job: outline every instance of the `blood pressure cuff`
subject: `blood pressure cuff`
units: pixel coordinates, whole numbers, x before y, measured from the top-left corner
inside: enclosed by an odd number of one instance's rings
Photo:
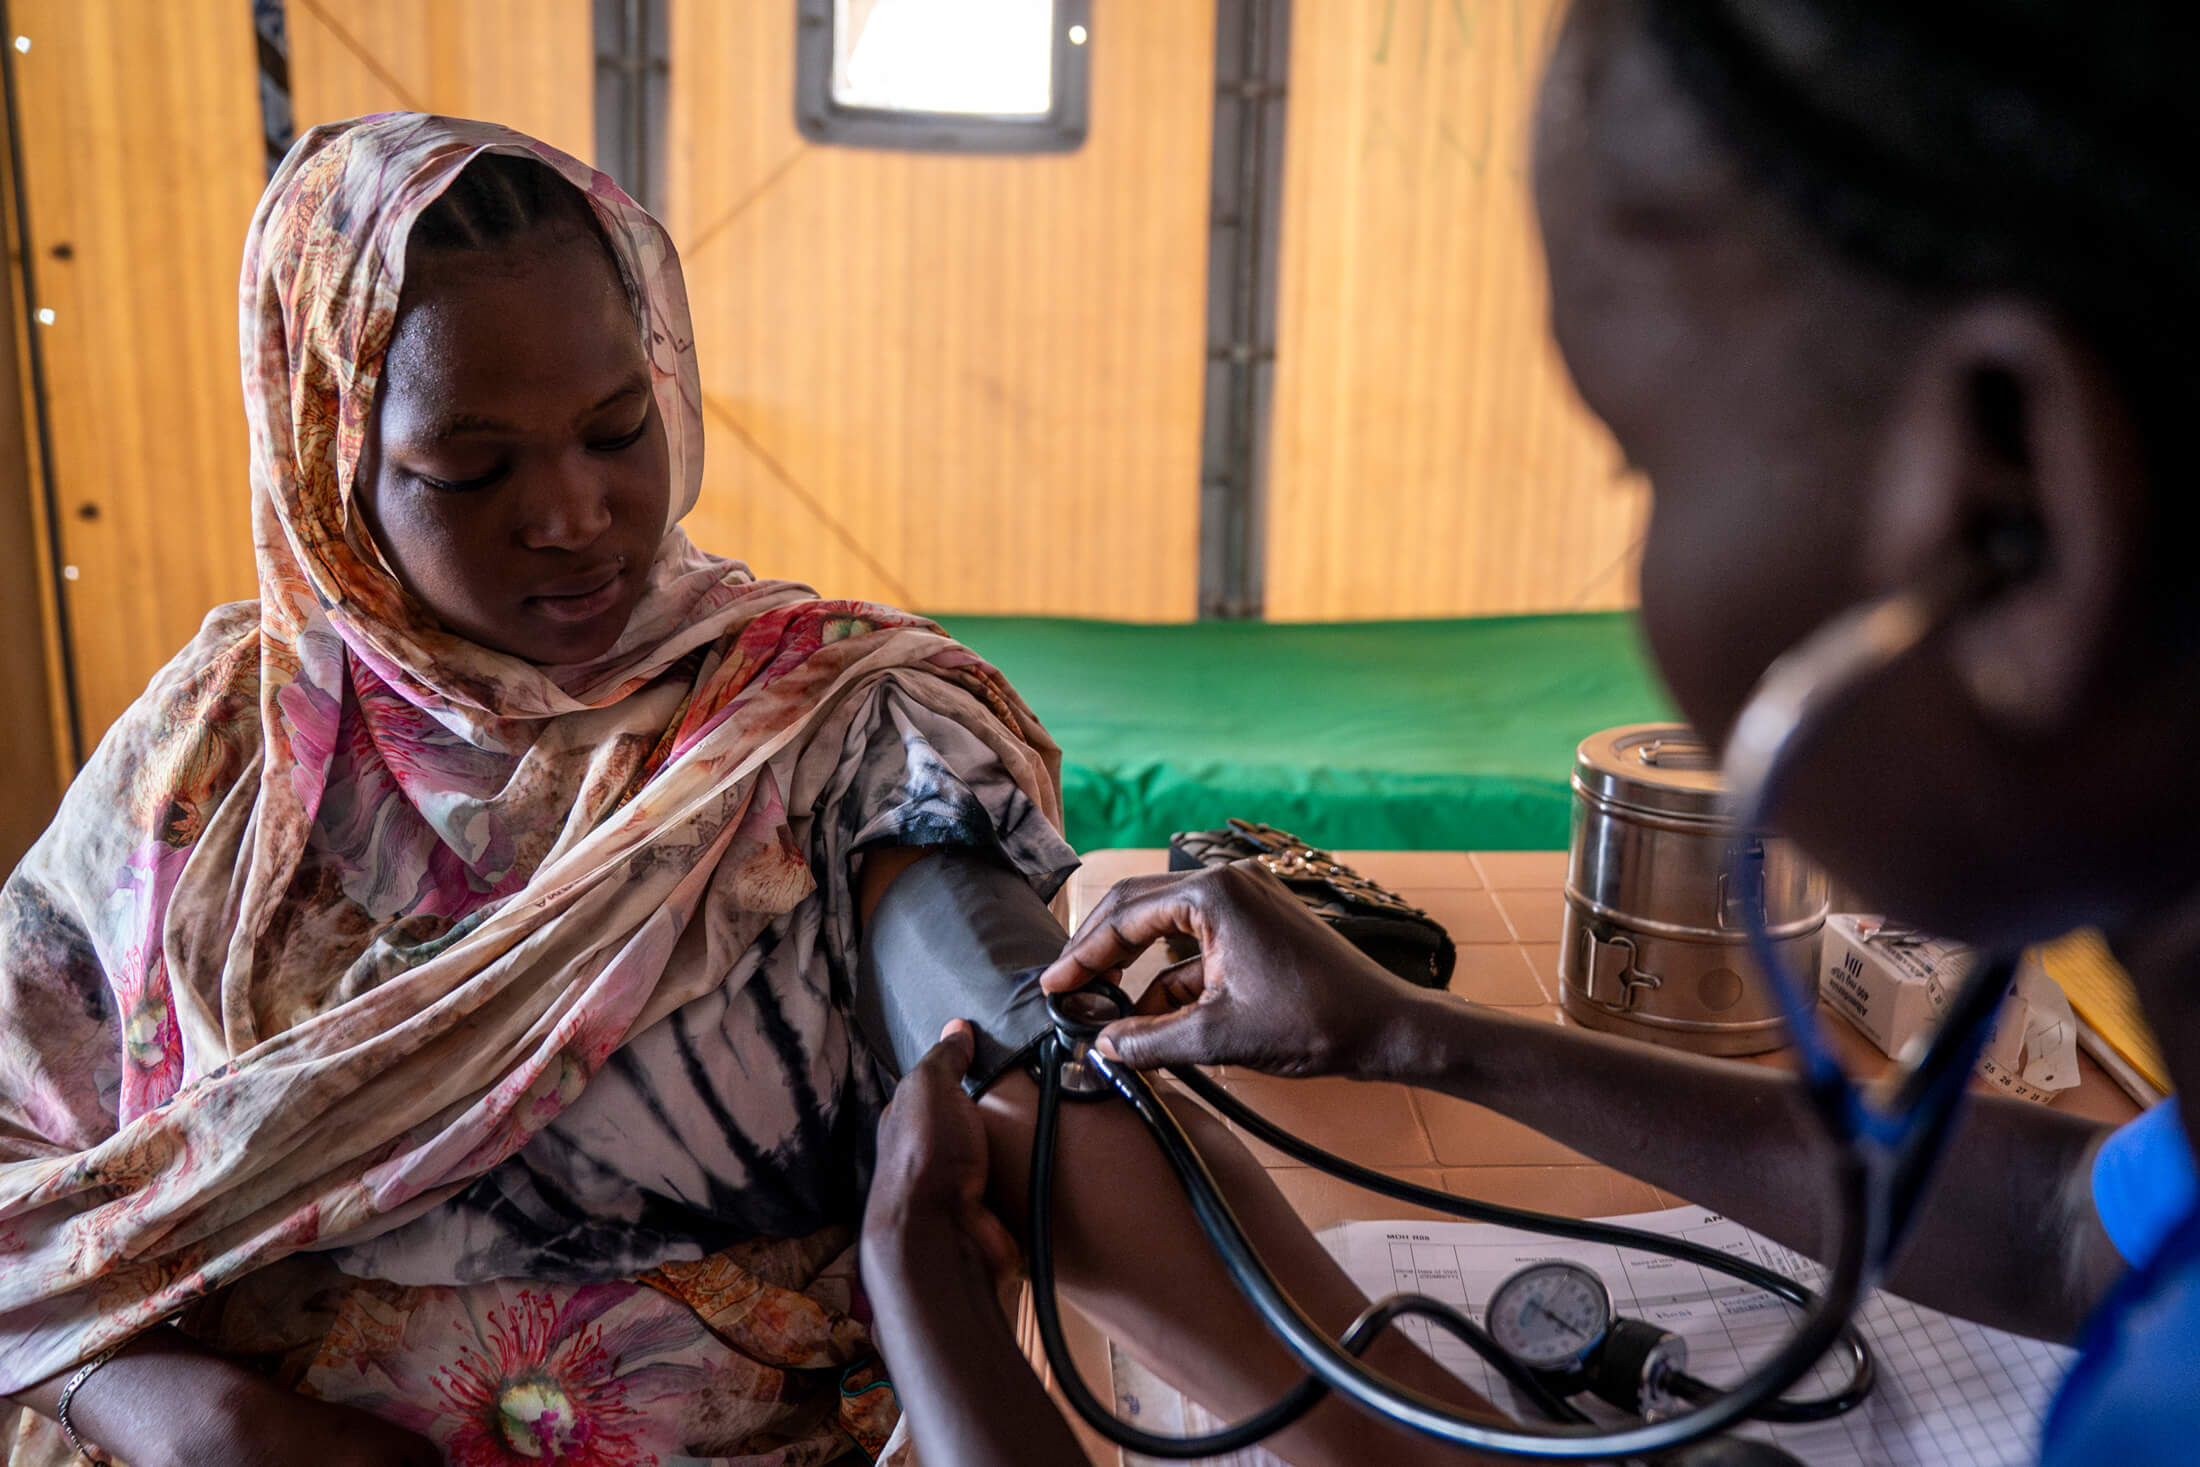
[[[895,877],[863,929],[854,1007],[858,1029],[873,1054],[896,1081],[937,1043],[943,1027],[956,1018],[968,1019],[976,1032],[976,1053],[964,1086],[975,1097],[1000,1076],[1028,1059],[1051,1026],[1037,978],[1066,944],[1067,933],[1025,879],[994,857],[968,850],[935,850]]]

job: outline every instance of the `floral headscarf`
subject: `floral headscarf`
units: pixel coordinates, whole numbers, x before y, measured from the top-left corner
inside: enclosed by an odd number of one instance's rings
[[[486,150],[538,157],[584,192],[643,304],[653,382],[669,440],[675,522],[696,501],[701,471],[699,388],[684,289],[669,239],[610,180],[559,152],[493,124],[389,114],[313,130],[269,185],[245,248],[241,318],[260,599],[220,610],[103,741],[48,833],[0,894],[0,1392],[17,1390],[292,1251],[376,1236],[506,1160],[569,1104],[621,1043],[725,979],[733,956],[816,887],[800,835],[863,692],[886,683],[976,732],[1027,795],[1058,825],[1055,749],[999,676],[923,620],[754,578],[667,528],[642,602],[617,644],[587,666],[543,668],[455,637],[402,588],[353,510],[354,475],[393,327],[411,223],[470,160]]]

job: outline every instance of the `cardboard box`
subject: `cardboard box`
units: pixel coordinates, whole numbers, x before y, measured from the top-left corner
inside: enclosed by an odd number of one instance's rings
[[[1886,1055],[1899,1058],[1911,1040],[1930,1032],[1936,1015],[1931,986],[1935,979],[1945,986],[1959,979],[1969,959],[1968,949],[1960,943],[1908,934],[1892,935],[1879,918],[1867,915],[1838,913],[1828,916],[1821,944],[1821,1000],[1848,1020]]]

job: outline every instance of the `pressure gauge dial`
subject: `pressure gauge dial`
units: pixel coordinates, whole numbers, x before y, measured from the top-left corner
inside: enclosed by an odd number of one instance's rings
[[[1503,1281],[1489,1299],[1486,1326],[1499,1344],[1523,1363],[1539,1371],[1568,1372],[1583,1367],[1610,1335],[1616,1315],[1607,1289],[1595,1271],[1569,1262],[1551,1261],[1527,1266]]]

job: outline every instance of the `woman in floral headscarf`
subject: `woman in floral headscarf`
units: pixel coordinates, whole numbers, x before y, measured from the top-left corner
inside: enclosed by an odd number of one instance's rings
[[[699,390],[683,286],[664,232],[600,174],[502,127],[393,114],[315,130],[286,159],[255,217],[244,264],[243,330],[260,599],[220,609],[101,744],[46,836],[0,892],[0,1389],[18,1402],[9,1464],[67,1460],[65,1430],[134,1461],[317,1462],[818,1463],[879,1446],[894,1421],[842,1263],[888,1081],[849,1020],[860,910],[921,847],[969,846],[1023,878],[1022,899],[1050,897],[1075,861],[1057,833],[1056,750],[998,675],[927,622],[876,606],[827,600],[698,551],[676,527],[700,486]],[[1064,1199],[1105,1249],[1158,1216],[1126,1164],[1095,1209]],[[1249,1401],[1280,1382],[1243,1349],[1183,1356]],[[1289,1261],[1328,1267],[1269,1192],[1251,1204]],[[1179,1306],[1200,1297],[1163,1262],[1135,1288]],[[1250,1328],[1226,1309],[1187,1311],[1211,1338]],[[1322,1275],[1340,1323],[1357,1298]]]
[[[663,232],[603,178],[500,127],[389,116],[319,130],[296,147],[256,215],[244,265],[243,330],[261,599],[220,609],[108,737],[0,907],[0,1386],[19,1391],[244,1278],[191,1327],[287,1362],[315,1393],[365,1402],[467,1461],[502,1460],[470,1435],[499,1420],[614,1463],[770,1438],[782,1461],[826,1461],[879,1423],[781,1380],[786,1369],[854,1366],[866,1353],[845,1292],[815,1278],[839,1246],[767,1247],[681,1264],[754,1232],[806,1236],[849,1209],[861,1148],[833,1119],[876,1115],[878,1081],[847,1040],[833,988],[851,968],[854,857],[913,828],[993,848],[1048,893],[1074,862],[1057,835],[1052,746],[999,677],[924,621],[766,581],[695,549],[676,527],[701,479],[697,374],[681,281]],[[673,1059],[707,1035],[712,1054],[692,1083]],[[743,1353],[705,1327],[733,1299]],[[542,238],[518,254],[477,248],[517,231]],[[727,1094],[740,1108],[714,1125],[697,1107]],[[434,421],[452,402],[493,421]],[[514,1277],[567,1287],[452,1286]],[[382,1283],[343,1287],[332,1263]],[[88,1387],[74,1425],[97,1419]]]

